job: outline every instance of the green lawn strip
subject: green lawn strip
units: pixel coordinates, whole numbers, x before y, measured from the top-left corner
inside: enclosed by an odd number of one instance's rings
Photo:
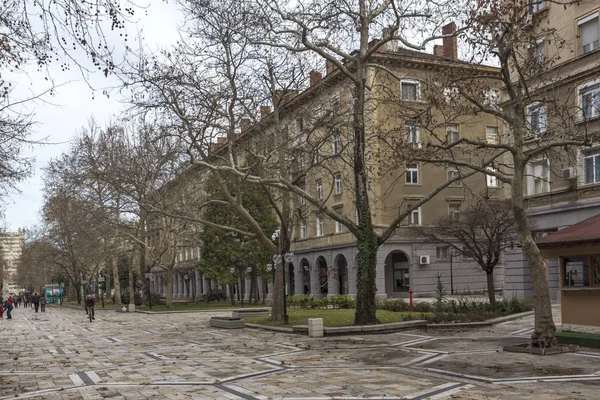
[[[354,324],[355,309],[288,309],[289,321],[289,326],[300,325],[308,325],[308,318],[323,318],[323,323],[325,327],[333,327],[350,326]],[[401,322],[404,320],[411,320],[433,318],[433,313],[422,313],[394,312],[382,310],[377,310],[377,316],[380,322],[384,324],[386,323]],[[245,322],[269,326],[284,326],[282,321],[273,321],[268,317],[256,317],[252,318],[245,318]]]
[[[200,310],[223,309],[240,309],[242,304],[238,303],[232,306],[230,302],[201,302],[199,303],[184,303],[182,304],[174,303],[171,308],[167,308],[166,305],[153,305],[151,310],[150,310],[148,306],[138,306],[135,308],[142,310],[149,311],[177,311]],[[250,305],[244,304],[244,308],[260,308],[271,307],[268,305],[264,305],[260,304],[256,305]]]

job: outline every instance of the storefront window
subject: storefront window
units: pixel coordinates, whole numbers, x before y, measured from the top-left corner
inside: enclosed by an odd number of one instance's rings
[[[568,258],[564,259],[564,278],[563,287],[590,286],[590,274],[588,262],[586,257],[579,257],[575,258]]]
[[[593,260],[593,268],[594,266],[593,275],[593,279],[594,285],[600,285],[600,256],[595,256]]]

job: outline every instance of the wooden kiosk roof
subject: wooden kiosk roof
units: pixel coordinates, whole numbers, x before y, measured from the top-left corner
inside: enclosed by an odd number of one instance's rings
[[[553,233],[549,234],[537,242],[538,248],[546,248],[564,245],[580,244],[584,244],[596,242],[600,242],[600,214]]]

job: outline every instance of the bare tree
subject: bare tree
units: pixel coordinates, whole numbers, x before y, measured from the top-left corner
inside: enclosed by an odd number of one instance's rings
[[[423,236],[433,241],[445,244],[450,251],[447,256],[459,255],[464,259],[473,259],[486,274],[489,303],[494,307],[495,303],[494,270],[500,261],[504,251],[514,246],[513,240],[516,232],[514,218],[512,212],[512,203],[508,200],[500,200],[482,197],[475,197],[470,200],[470,204],[461,207],[459,218],[453,215],[439,218],[431,226],[423,226],[419,231]]]
[[[473,110],[478,113],[494,116],[498,121],[497,130],[474,140],[464,138],[451,142],[433,140],[413,159],[440,165],[453,165],[463,172],[478,171],[509,187],[512,211],[518,238],[530,268],[534,294],[535,328],[532,334],[532,347],[557,346],[548,287],[543,259],[532,235],[532,227],[527,214],[526,189],[536,182],[543,188],[549,185],[550,174],[536,174],[532,165],[541,160],[551,161],[555,168],[573,163],[578,148],[589,145],[597,140],[598,134],[582,117],[586,115],[577,104],[575,88],[562,84],[570,75],[569,69],[561,64],[565,52],[569,52],[569,45],[554,28],[537,15],[532,15],[529,1],[497,2],[478,1],[473,3],[466,24],[468,28],[465,38],[472,50],[473,60],[488,60],[498,63],[501,74],[492,74],[474,70],[450,71],[440,85],[456,95],[449,108]],[[555,1],[551,3],[564,7],[573,6],[573,1]],[[545,51],[540,50],[539,44],[542,39],[548,44]],[[442,123],[457,121],[450,113]],[[457,151],[464,155],[460,159],[454,156]],[[432,95],[428,100],[436,102]]]

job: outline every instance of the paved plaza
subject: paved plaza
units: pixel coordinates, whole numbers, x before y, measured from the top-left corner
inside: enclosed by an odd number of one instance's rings
[[[413,399],[600,399],[600,351],[583,349],[577,353],[543,357],[501,352],[503,345],[526,342],[533,324],[533,316],[503,323],[490,328],[441,330],[414,330],[391,334],[316,338],[251,329],[219,330],[208,326],[210,316],[231,314],[223,311],[211,313],[127,314],[100,309],[93,324],[89,322],[83,309],[47,307],[47,313],[36,313],[29,309],[15,308],[12,321],[0,320],[0,399],[16,398],[57,399],[185,399]]]

